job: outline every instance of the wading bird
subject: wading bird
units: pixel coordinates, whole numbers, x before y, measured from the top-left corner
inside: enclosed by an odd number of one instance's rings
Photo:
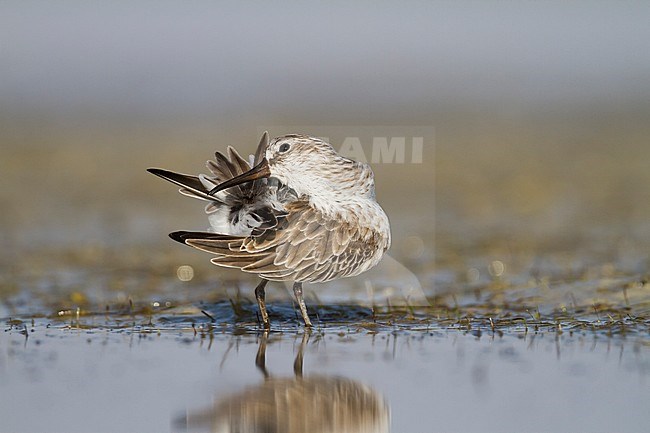
[[[305,326],[312,327],[304,301],[302,287],[304,282],[317,283],[357,275],[375,266],[389,247],[391,241],[389,219],[375,199],[374,175],[369,165],[346,158],[338,154],[331,145],[320,139],[301,135],[285,135],[269,141],[268,134],[264,133],[250,164],[230,146],[225,155],[217,151],[215,161],[208,161],[207,166],[213,176],[192,176],[155,168],[148,171],[181,187],[182,194],[208,201],[206,208],[211,227],[208,232],[177,231],[168,235],[174,240],[215,255],[211,260],[213,264],[259,275],[261,281],[254,290],[265,329],[270,327],[265,301],[265,287],[268,281],[293,281],[293,289]]]

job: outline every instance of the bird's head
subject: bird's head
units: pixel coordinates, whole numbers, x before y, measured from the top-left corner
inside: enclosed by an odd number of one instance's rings
[[[331,194],[335,196],[343,194],[370,196],[374,196],[374,184],[372,172],[368,166],[340,156],[329,143],[317,138],[300,135],[288,135],[275,138],[258,150],[258,162],[252,169],[217,186],[210,192],[211,196],[222,190],[247,182],[262,178],[272,177],[278,179],[281,183],[294,190],[300,196],[319,196]]]

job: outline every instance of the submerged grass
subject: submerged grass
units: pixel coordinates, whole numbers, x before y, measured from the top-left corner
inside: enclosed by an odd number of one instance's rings
[[[423,263],[417,273],[427,297],[417,300],[387,298],[382,302],[346,305],[326,298],[328,292],[305,291],[309,310],[316,329],[325,332],[457,332],[494,335],[544,333],[558,335],[578,333],[617,338],[633,337],[650,342],[650,284],[643,261],[634,261],[634,266],[612,261],[605,266],[598,263],[575,265],[580,261],[549,254],[545,258],[559,258],[551,266],[518,264],[513,258],[510,262],[510,273],[498,276],[483,272],[480,278],[467,278],[474,265],[442,257],[435,263]],[[34,326],[60,330],[82,330],[86,332],[211,334],[216,332],[233,333],[256,333],[262,330],[250,280],[240,280],[241,273],[217,281],[213,267],[201,261],[194,269],[194,278],[190,283],[179,280],[176,274],[180,259],[172,254],[151,256],[149,247],[120,254],[100,249],[64,254],[59,249],[0,263],[0,320],[7,332],[29,333]],[[267,304],[274,332],[294,332],[302,330],[301,317],[287,292],[279,296],[277,290]],[[474,249],[489,264],[491,253]]]
[[[632,337],[650,345],[650,302],[632,305],[596,304],[568,309],[563,307],[543,314],[537,307],[521,304],[464,303],[460,306],[456,296],[431,298],[428,306],[392,306],[368,307],[356,305],[329,305],[309,306],[317,332],[327,333],[440,332],[453,332],[470,333],[478,337],[484,334],[495,336],[537,334],[571,335],[575,334],[619,338]],[[263,332],[255,303],[250,299],[239,296],[208,303],[178,305],[172,302],[136,303],[131,301],[102,307],[89,305],[83,308],[62,309],[45,314],[31,314],[9,317],[4,320],[5,332],[21,332],[27,337],[38,327],[61,331],[74,330],[90,333],[105,332],[145,334],[177,333],[205,337],[218,333],[245,334]],[[300,332],[303,327],[294,304],[283,302],[270,305],[269,311],[272,322],[272,332]]]

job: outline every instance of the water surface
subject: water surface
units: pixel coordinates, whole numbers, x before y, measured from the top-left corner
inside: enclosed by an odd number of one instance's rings
[[[16,328],[0,333],[0,425],[3,431],[23,432],[34,431],[100,432],[129,431],[236,431],[235,426],[247,425],[247,431],[333,431],[327,427],[346,425],[347,431],[391,431],[396,432],[469,431],[637,431],[648,422],[650,350],[647,340],[602,337],[588,332],[559,335],[535,332],[505,336],[436,329],[418,331],[384,330],[371,332],[343,326],[319,329],[307,335],[300,328],[266,334],[243,328],[237,333],[213,331],[208,334],[180,326],[177,331],[145,332],[133,330],[114,331],[52,326],[41,320],[27,326],[27,337]],[[326,402],[316,411],[308,402],[318,398]],[[267,402],[262,416],[258,406]],[[288,426],[305,426],[306,430]]]

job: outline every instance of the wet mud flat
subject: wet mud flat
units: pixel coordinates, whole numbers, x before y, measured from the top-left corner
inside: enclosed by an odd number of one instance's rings
[[[125,130],[111,126],[105,131],[31,131],[3,143],[1,197],[7,205],[0,216],[0,400],[0,431],[28,432],[89,431],[340,431],[391,432],[472,431],[639,431],[650,422],[650,275],[647,189],[650,181],[647,121],[628,129],[629,122],[560,121],[529,126],[495,121],[467,126],[467,116],[437,121],[435,153],[426,147],[421,165],[386,164],[375,167],[378,198],[391,220],[393,243],[388,256],[396,266],[327,286],[306,286],[305,295],[315,328],[307,334],[285,287],[270,284],[267,293],[272,329],[266,334],[258,322],[252,279],[213,268],[206,257],[169,242],[165,234],[177,229],[205,229],[203,208],[148,178],[144,168],[155,165],[196,173],[215,150],[248,142],[246,136],[225,138],[212,128]],[[37,177],[25,167],[39,167]],[[114,181],[96,183],[97,176]]]
[[[292,303],[271,304],[272,330],[266,333],[256,319],[254,301],[226,299],[188,305],[126,303],[107,307],[66,310],[4,319],[0,342],[0,425],[3,431],[357,431],[361,432],[402,431],[636,431],[648,421],[647,408],[650,401],[650,321],[635,307],[550,314],[478,303],[453,296],[459,304],[445,305],[444,299],[434,299],[429,307],[312,306],[317,324],[311,332],[304,329]]]
[[[372,280],[395,283],[395,291],[378,290],[371,300],[365,282],[344,280],[331,290],[308,286],[305,296],[315,327],[306,332],[288,291],[274,284],[269,293],[270,333],[262,330],[252,290],[255,284],[239,274],[214,274],[214,269],[198,259],[170,253],[149,254],[150,248],[131,248],[115,251],[98,248],[51,249],[3,263],[0,309],[0,431],[143,431],[361,431],[365,432],[442,431],[637,431],[648,422],[650,374],[650,300],[645,256],[626,244],[598,255],[593,245],[570,253],[513,245],[508,254],[495,239],[486,244],[453,245],[440,236],[438,246],[445,252],[432,262],[429,254],[401,261],[417,275],[374,274]],[[420,281],[419,297],[397,290],[399,281]]]

